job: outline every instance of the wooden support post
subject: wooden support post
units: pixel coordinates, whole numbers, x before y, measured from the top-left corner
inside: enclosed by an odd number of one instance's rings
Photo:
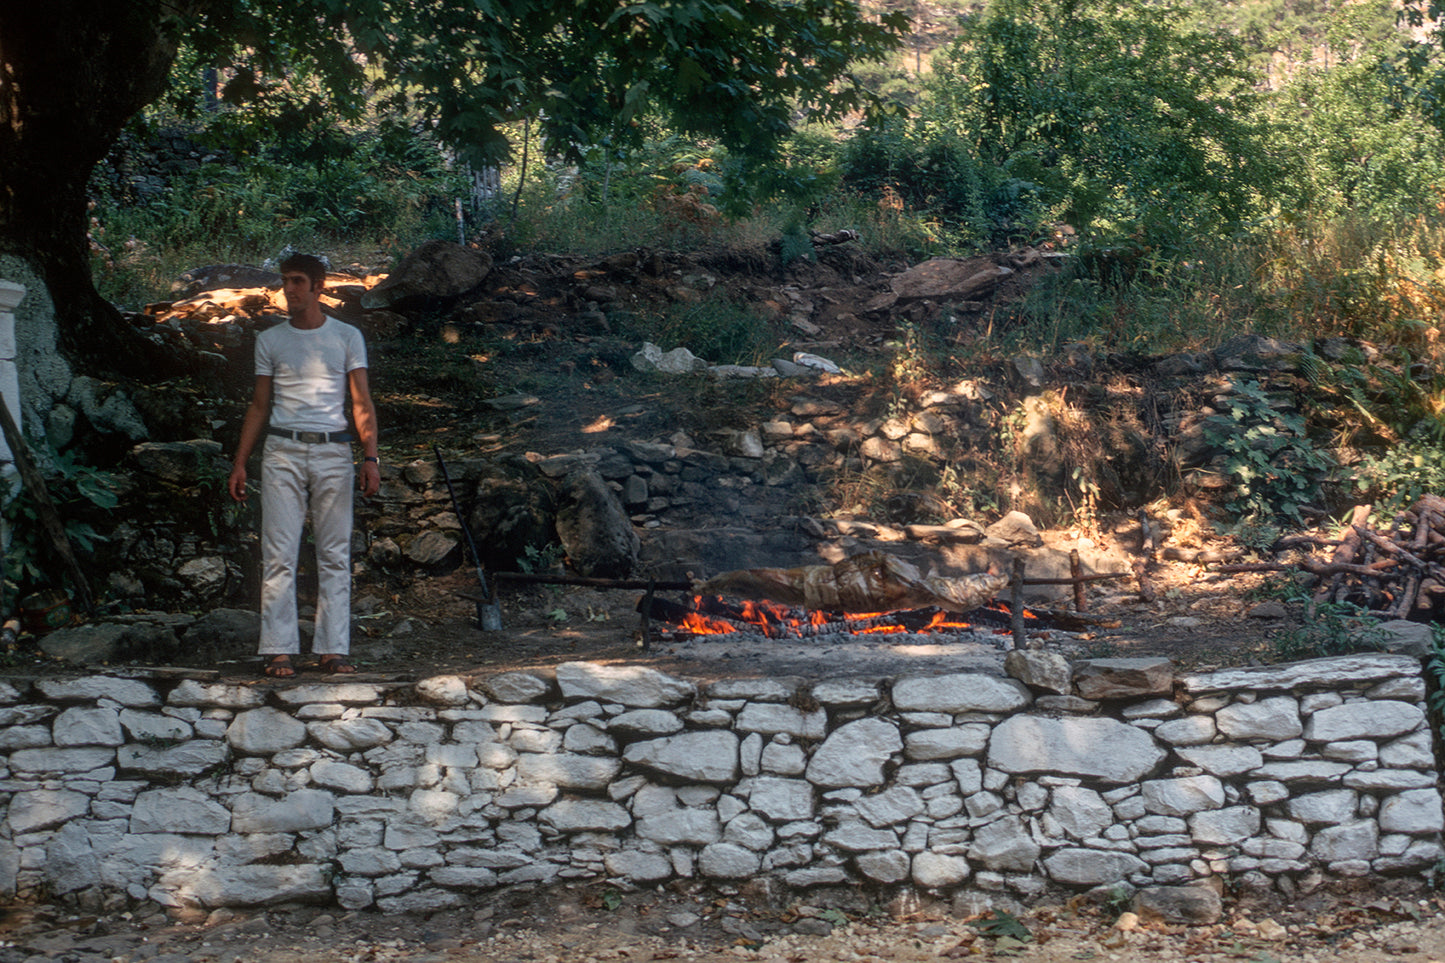
[[[1010,605],[1013,648],[1021,650],[1025,648],[1025,637],[1023,611],[1023,587],[1025,564],[1024,559],[1016,557],[1012,562],[1011,591],[1011,600]]]
[[[656,583],[650,580],[647,584],[646,593],[642,603],[639,607],[641,614],[641,626],[640,647],[645,651],[650,650],[650,625],[652,604]]]
[[[1069,558],[1071,577],[1074,581],[1073,588],[1075,611],[1080,613],[1087,612],[1087,599],[1082,576],[1082,568],[1080,555],[1077,549],[1071,549]]]

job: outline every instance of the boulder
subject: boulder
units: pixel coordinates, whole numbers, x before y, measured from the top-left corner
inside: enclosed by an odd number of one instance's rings
[[[389,309],[418,298],[450,298],[464,294],[480,285],[492,268],[492,257],[485,252],[450,241],[432,240],[423,243],[415,249],[383,280],[364,294],[360,303],[365,310]]]
[[[546,481],[538,467],[521,459],[508,459],[483,466],[474,487],[468,523],[483,564],[488,570],[513,571],[522,568],[520,561],[539,554],[554,542],[556,527],[556,502],[554,487]]]
[[[1073,682],[1078,694],[1087,699],[1130,698],[1171,693],[1174,676],[1173,664],[1167,658],[1114,658],[1085,660],[1074,663]]]
[[[630,574],[637,565],[640,539],[618,497],[596,471],[580,470],[570,474],[562,480],[556,523],[556,530],[572,568],[582,577],[621,578]]]

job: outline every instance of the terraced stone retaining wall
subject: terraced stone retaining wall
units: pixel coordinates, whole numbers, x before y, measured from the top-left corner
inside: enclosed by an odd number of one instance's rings
[[[572,879],[643,885],[685,876],[720,881],[769,876],[792,888],[856,883],[1020,897],[1110,883],[1163,888],[1209,880],[1289,891],[1337,878],[1391,875],[1422,881],[1441,858],[1442,809],[1420,662],[1404,656],[1364,656],[1181,676],[1139,659],[1062,665],[1065,692],[1038,695],[1052,656],[1010,660],[1017,678],[975,674],[802,684],[776,679],[722,681],[703,687],[644,668],[575,662],[544,672],[399,683],[241,684],[159,677],[46,678],[0,684],[0,889],[106,909],[145,899],[171,906],[221,907],[305,900],[397,911],[443,908],[500,886]]]

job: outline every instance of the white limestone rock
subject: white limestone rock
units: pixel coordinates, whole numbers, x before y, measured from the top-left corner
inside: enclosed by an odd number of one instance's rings
[[[297,902],[301,903],[328,901],[332,896],[329,868],[314,864],[285,865],[252,864],[239,866],[221,866],[211,872],[192,874],[176,889],[177,895],[186,901],[208,908],[243,906],[261,906]]]
[[[1023,821],[1016,816],[999,819],[980,827],[974,832],[972,841],[967,850],[968,856],[993,871],[1025,873],[1032,872],[1042,851],[1041,847],[1032,837]]]
[[[100,860],[92,845],[90,835],[84,823],[72,822],[61,828],[46,844],[43,877],[52,895],[61,896],[100,885],[102,881]]]
[[[146,745],[129,743],[116,750],[116,764],[121,770],[164,780],[198,776],[216,768],[231,759],[231,752],[227,743],[214,740],[193,740],[170,748],[156,748]]]
[[[1167,721],[1154,728],[1155,737],[1166,743],[1176,747],[1189,747],[1206,745],[1215,737],[1216,729],[1214,719],[1207,715],[1192,715]]]
[[[500,882],[498,874],[492,870],[482,867],[438,866],[428,871],[428,878],[440,886],[472,890],[495,888]],[[550,871],[545,875],[551,875]]]
[[[1226,800],[1224,787],[1219,779],[1211,775],[1201,775],[1144,781],[1142,789],[1146,807],[1149,812],[1172,816],[1188,816],[1203,810],[1221,808]]]
[[[1445,816],[1442,816],[1441,799],[1439,792],[1433,788],[1411,790],[1386,798],[1381,804],[1377,819],[1380,829],[1384,831],[1421,835],[1445,832]]]
[[[744,879],[755,875],[760,868],[761,858],[759,854],[742,846],[727,842],[718,842],[704,847],[698,857],[698,869],[704,877],[723,879]]]
[[[622,713],[607,720],[606,725],[609,732],[632,736],[653,737],[670,735],[678,732],[685,728],[684,722],[674,712],[661,709],[636,709]]]
[[[909,787],[893,786],[879,793],[865,796],[857,801],[853,808],[855,812],[873,827],[893,826],[907,821],[923,813],[926,807],[924,801],[917,791]]]
[[[173,716],[127,708],[119,711],[119,723],[132,741],[158,743],[182,741],[193,737],[195,733],[192,724]]]
[[[891,884],[902,882],[909,877],[911,869],[911,857],[904,850],[894,849],[890,850],[860,853],[854,859],[854,863],[860,873],[866,877],[880,883]]]
[[[166,704],[179,707],[223,708],[233,710],[242,710],[259,707],[265,703],[264,691],[251,686],[217,683],[205,683],[190,679],[184,679],[167,696]]]
[[[1331,825],[1343,823],[1355,818],[1360,796],[1353,790],[1347,788],[1327,790],[1299,795],[1292,798],[1286,803],[1286,810],[1291,818],[1307,825]]]
[[[1380,748],[1379,757],[1380,764],[1385,767],[1415,769],[1434,771],[1436,765],[1431,734],[1428,730],[1421,730],[1387,743]]]
[[[680,808],[671,811],[650,813],[638,819],[635,831],[638,837],[666,846],[686,845],[704,846],[721,840],[722,829],[717,813],[710,809]]]
[[[375,877],[396,873],[402,869],[402,861],[396,852],[381,846],[361,846],[347,849],[340,857],[340,865],[343,871],[354,876]]]
[[[807,712],[787,705],[751,702],[739,714],[735,726],[739,731],[760,733],[766,735],[784,733],[799,739],[820,740],[827,734],[827,712],[822,709]]]
[[[1080,840],[1100,835],[1104,829],[1114,823],[1115,815],[1113,810],[1095,790],[1079,786],[1061,786],[1052,791],[1049,813],[1063,830],[1073,839]]]
[[[615,702],[628,707],[647,708],[677,705],[691,698],[696,692],[695,685],[643,666],[627,666],[582,662],[569,662],[557,666],[557,681],[564,697],[569,700],[594,699],[606,702]]]
[[[322,745],[337,752],[363,751],[393,741],[394,733],[383,721],[363,717],[324,722],[314,722],[306,725],[306,734]]]
[[[62,789],[36,788],[15,793],[11,798],[6,820],[12,833],[21,835],[68,824],[88,814],[91,806],[91,797],[83,793]]]
[[[106,699],[127,707],[148,707],[160,705],[159,697],[151,686],[139,680],[115,678],[103,676],[87,676],[74,678],[43,678],[36,681],[35,689],[47,699],[58,703],[95,702]]]
[[[944,728],[923,729],[908,733],[904,738],[905,754],[909,759],[919,761],[956,759],[961,757],[981,755],[986,747],[989,735],[989,727],[984,724],[965,724]]]
[[[871,705],[877,701],[880,695],[878,683],[861,680],[829,680],[814,685],[811,693],[813,698],[822,705],[837,707],[855,707]]]
[[[751,813],[743,813],[726,822],[723,832],[723,842],[735,844],[759,853],[766,852],[774,843],[776,836],[771,827],[758,815]]]
[[[1249,774],[1256,779],[1277,781],[1285,784],[1301,782],[1312,783],[1328,783],[1336,781],[1353,768],[1347,764],[1334,762],[1305,760],[1296,762],[1268,762]]]
[[[334,797],[328,792],[314,789],[298,789],[278,799],[251,792],[239,794],[231,804],[233,833],[291,833],[323,828],[331,824],[335,813]]]
[[[874,829],[857,817],[843,813],[834,827],[824,834],[823,841],[836,848],[849,852],[892,849],[898,847],[899,839],[897,832],[887,828]]]
[[[649,853],[636,850],[624,850],[614,853],[609,853],[604,856],[604,865],[609,876],[622,878],[634,883],[643,884],[658,883],[668,880],[672,874],[672,864],[666,855],[658,853]]]
[[[624,749],[623,758],[626,763],[693,782],[716,783],[732,783],[739,775],[739,738],[731,732],[722,730],[705,730],[680,734],[631,744]]]
[[[1235,703],[1221,709],[1216,715],[1216,722],[1220,732],[1232,740],[1239,741],[1265,740],[1278,742],[1295,738],[1303,731],[1298,700],[1289,696],[1276,696],[1249,703]]]
[[[632,818],[622,806],[609,801],[593,799],[569,798],[560,800],[545,808],[537,817],[542,825],[556,832],[566,833],[585,832],[617,832],[632,826]]]
[[[902,751],[903,743],[896,725],[883,719],[868,717],[844,724],[835,730],[815,751],[806,771],[806,778],[813,784],[824,788],[867,787],[882,784],[885,780],[884,766],[894,754]]]
[[[764,776],[760,776],[749,781],[747,796],[749,805],[753,811],[773,822],[792,822],[812,819],[815,811],[814,789],[811,783],[804,780]]]
[[[143,791],[137,795],[131,812],[128,831],[133,834],[148,833],[173,833],[212,836],[222,836],[231,830],[231,812],[225,806],[200,790],[183,785]]]
[[[616,757],[590,756],[567,753],[523,753],[518,757],[517,774],[520,782],[531,785],[552,785],[560,788],[587,791],[603,791],[620,772],[622,764]]]
[[[1005,673],[1031,688],[1058,694],[1066,694],[1070,692],[1072,673],[1072,666],[1069,660],[1060,653],[1021,649],[1012,649],[1006,655],[1004,665]]]
[[[989,746],[988,767],[1012,774],[1043,773],[1096,778],[1112,783],[1134,782],[1151,772],[1166,754],[1146,731],[1112,719],[1071,717],[1053,719],[1034,716],[1019,715],[1010,717],[995,727]]]
[[[1348,773],[1342,778],[1342,783],[1349,788],[1374,793],[1394,793],[1409,789],[1417,789],[1428,788],[1435,785],[1436,781],[1432,774],[1415,770],[1401,770],[1380,769],[1371,771],[1359,771]]]
[[[1244,690],[1293,691],[1303,689],[1349,689],[1361,683],[1405,677],[1418,677],[1421,671],[1419,660],[1408,656],[1363,654],[1312,660],[1290,664],[1224,669],[1212,672],[1181,675],[1180,680],[1186,692],[1195,694]]]
[[[564,735],[562,748],[568,752],[586,755],[615,755],[618,750],[617,742],[612,736],[589,723],[578,723],[568,727]]]
[[[1238,776],[1256,769],[1265,763],[1260,750],[1250,746],[1218,745],[1201,745],[1176,749],[1179,756],[1188,763],[1216,776],[1223,777]]]
[[[787,776],[800,776],[806,771],[807,755],[802,747],[794,744],[785,744],[774,741],[763,747],[759,761],[759,772]]]
[[[502,673],[483,680],[480,684],[480,689],[489,697],[499,702],[512,703],[529,703],[543,698],[553,690],[550,682],[530,672],[515,671]]]
[[[893,704],[900,711],[915,711],[953,713],[980,712],[1002,713],[1018,711],[1032,704],[1032,697],[1026,686],[1016,680],[978,673],[964,673],[939,676],[901,678],[895,681],[892,693]]]
[[[464,706],[470,701],[470,694],[465,680],[457,676],[447,675],[431,677],[417,681],[413,688],[417,696],[426,704],[438,706]]]
[[[1424,724],[1424,712],[1418,705],[1391,700],[1348,703],[1316,712],[1309,719],[1304,729],[1304,737],[1311,742],[1335,743],[1359,739],[1381,739],[1395,737],[1421,729]]]
[[[90,708],[70,707],[61,712],[54,720],[52,728],[55,745],[63,747],[90,746],[103,746],[116,747],[125,742],[116,709],[105,707]]]
[[[1343,824],[1325,827],[1315,834],[1309,846],[1310,853],[1317,859],[1330,862],[1372,859],[1379,855],[1379,826],[1372,820],[1359,820]]]
[[[956,885],[968,879],[971,870],[966,859],[960,856],[942,854],[928,851],[915,854],[912,861],[911,874],[913,882],[920,886],[931,889],[943,888]]]
[[[1261,825],[1261,812],[1254,806],[1233,806],[1220,809],[1197,812],[1188,818],[1193,843],[1201,845],[1226,845],[1235,844],[1258,833]]]
[[[376,685],[357,682],[337,682],[333,683],[303,684],[290,687],[283,687],[273,690],[274,698],[285,705],[294,706],[333,703],[345,705],[374,705],[378,700],[382,690]]]
[[[374,786],[374,779],[368,771],[348,763],[332,760],[320,760],[308,769],[313,784],[323,789],[334,790],[345,794],[362,795],[372,792]]]
[[[307,726],[289,714],[269,705],[242,712],[235,717],[227,728],[226,742],[237,751],[249,755],[267,755],[304,745],[307,735]]]
[[[1048,876],[1060,884],[1085,886],[1115,884],[1125,880],[1130,876],[1148,869],[1148,864],[1132,854],[1121,852],[1111,852],[1076,847],[1062,849],[1045,858],[1043,864]]]

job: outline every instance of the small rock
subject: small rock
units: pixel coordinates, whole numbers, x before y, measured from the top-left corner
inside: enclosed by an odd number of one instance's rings
[[[1288,617],[1290,611],[1283,603],[1276,600],[1271,600],[1259,604],[1251,608],[1247,613],[1247,617],[1257,619],[1282,619]]]

